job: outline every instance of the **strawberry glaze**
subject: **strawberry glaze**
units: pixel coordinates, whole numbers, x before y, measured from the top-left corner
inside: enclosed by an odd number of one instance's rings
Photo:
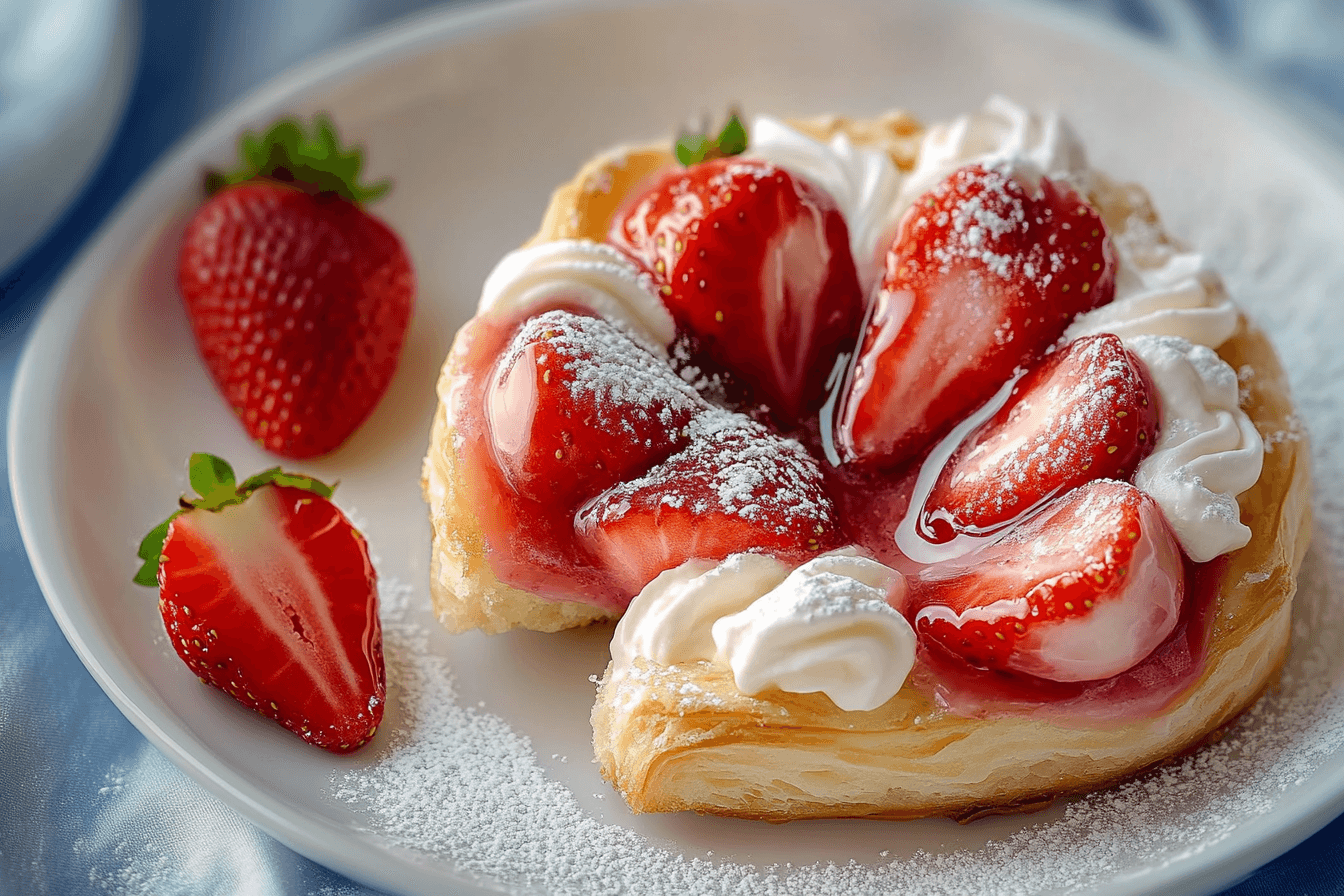
[[[576,600],[620,611],[647,579],[647,558],[637,556],[637,572],[616,569],[591,539],[576,535],[576,522],[592,516],[596,500],[616,498],[617,517],[632,505],[617,486],[559,502],[549,494],[521,494],[502,472],[487,420],[491,371],[525,318],[484,316],[468,324],[457,349],[459,375],[451,407],[467,500],[478,509],[491,566],[499,580],[547,598]],[[1219,564],[1195,564],[1182,554],[1183,569],[1170,577],[1182,607],[1175,629],[1145,658],[1121,674],[1099,681],[1057,682],[1022,673],[979,669],[936,646],[922,645],[910,683],[947,710],[963,716],[1038,715],[1068,723],[1123,722],[1158,714],[1200,677],[1205,664],[1209,629],[1215,615]],[[810,500],[818,538],[795,550],[768,538],[745,542],[734,550],[763,550],[791,563],[806,560],[807,554],[846,544],[857,544],[881,562],[914,579],[933,564],[908,557],[897,544],[896,531],[907,517],[923,463],[937,447],[936,431],[913,451],[888,453],[888,464],[837,463],[846,452],[844,399],[852,386],[852,376],[831,376],[820,411],[784,416],[790,433],[810,453],[816,476],[825,481],[820,499]],[[1108,302],[1113,292],[1112,252],[1104,237],[1093,243],[1102,227],[1092,210],[1071,195],[1056,202],[1067,214],[1066,232],[1074,220],[1086,223],[1078,259],[1068,259],[1071,266],[1091,272],[1076,293],[1090,294],[1080,306],[1062,310],[1049,331],[1007,362],[1005,372],[1019,374],[1046,354],[1075,312]],[[704,406],[746,412],[760,429],[776,429],[781,422],[768,407],[758,406],[733,378],[741,373],[701,340],[680,331],[668,363],[682,381],[695,387]],[[668,494],[652,505],[681,507],[685,497],[674,489],[679,480],[667,480]],[[973,182],[999,185],[990,172],[972,169]],[[1038,504],[1001,523],[1009,528],[1038,508]],[[799,479],[800,488],[778,494],[812,494],[817,489]],[[838,373],[857,362],[840,352]],[[637,553],[644,542],[633,541],[616,552]],[[993,540],[997,535],[966,534],[972,542]],[[898,257],[899,239],[887,261]],[[728,554],[716,543],[717,560]],[[1039,269],[1062,271],[1061,263]],[[860,356],[869,348],[860,340]]]
[[[463,473],[464,498],[476,511],[483,530],[491,569],[502,582],[552,600],[579,600],[618,612],[629,600],[612,584],[595,559],[578,545],[573,525],[577,502],[555,502],[550,495],[522,495],[510,487],[494,454],[484,410],[492,370],[527,314],[517,314],[503,318],[480,316],[472,319],[463,329],[455,346],[456,364],[463,373],[453,388],[449,413],[455,425]]]

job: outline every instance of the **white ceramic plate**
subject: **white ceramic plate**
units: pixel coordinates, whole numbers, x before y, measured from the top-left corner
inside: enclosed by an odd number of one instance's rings
[[[1213,891],[1298,842],[1344,808],[1344,657],[1340,657],[1344,406],[1331,340],[1344,326],[1336,296],[1344,294],[1344,168],[1337,154],[1258,100],[1115,34],[1028,9],[930,3],[516,3],[421,19],[307,65],[224,113],[172,154],[119,210],[62,281],[33,336],[15,383],[9,446],[15,505],[34,567],[55,616],[87,666],[128,717],[173,760],[244,815],[300,852],[374,886],[412,893],[475,892],[478,888],[555,892],[1021,892],[1084,889],[1113,893]],[[1319,531],[1303,577],[1295,648],[1282,691],[1260,706],[1224,744],[1156,779],[1028,817],[991,819],[962,827],[945,821],[800,823],[783,827],[696,817],[632,817],[591,764],[587,715],[608,632],[450,637],[436,630],[426,610],[428,530],[417,484],[440,361],[495,260],[531,234],[550,190],[596,150],[624,139],[651,138],[736,101],[750,111],[871,113],[900,104],[931,120],[976,107],[993,91],[1069,114],[1103,170],[1147,184],[1173,228],[1216,256],[1238,298],[1272,330],[1286,354],[1306,423],[1317,437]],[[131,585],[136,544],[185,487],[183,461],[194,449],[221,453],[247,474],[270,463],[233,422],[196,358],[172,280],[176,239],[195,201],[200,167],[229,159],[238,133],[284,113],[322,110],[368,146],[373,175],[392,174],[398,186],[378,211],[405,235],[419,272],[422,293],[402,365],[377,413],[344,449],[307,469],[343,481],[338,496],[370,536],[384,581],[391,685],[390,715],[373,749],[339,760],[308,746],[194,681],[162,636],[152,593]]]

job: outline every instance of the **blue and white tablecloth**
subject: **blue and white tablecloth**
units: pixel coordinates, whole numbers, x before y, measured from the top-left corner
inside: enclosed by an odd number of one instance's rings
[[[0,871],[0,894],[303,894],[343,896],[372,892],[289,851],[211,796],[165,759],[119,712],[81,665],[47,609],[23,549],[10,500],[0,510]],[[123,118],[102,161],[92,171],[86,186],[46,236],[0,274],[0,393],[7,404],[18,358],[32,324],[57,276],[139,178],[171,145],[211,113],[272,75],[316,53],[430,5],[423,0],[144,0],[138,6],[139,56]],[[1344,3],[1336,0],[1079,0],[1064,5],[1117,23],[1190,58],[1220,66],[1276,96],[1333,139],[1344,141]],[[1236,896],[1344,894],[1344,819],[1343,815],[1314,836],[1225,892]],[[0,195],[5,217],[24,215],[15,195]],[[43,0],[55,19],[74,8],[68,0]],[[13,42],[0,32],[0,73]],[[13,22],[0,13],[0,31]],[[0,486],[8,492],[7,469]]]

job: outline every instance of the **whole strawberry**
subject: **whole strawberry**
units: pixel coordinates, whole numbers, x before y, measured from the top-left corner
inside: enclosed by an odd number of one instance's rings
[[[138,552],[144,563],[135,578],[137,584],[160,587],[159,607],[169,639],[184,662],[205,683],[228,693],[242,704],[280,723],[309,743],[340,754],[360,747],[374,735],[383,715],[386,688],[375,574],[364,538],[329,500],[332,488],[310,477],[269,469],[237,484],[231,467],[218,457],[197,453],[189,459],[190,482],[200,497],[180,499],[181,508],[145,537]]]
[[[414,274],[404,246],[393,231],[361,207],[386,192],[389,184],[360,185],[361,152],[342,148],[328,119],[318,116],[311,137],[293,120],[280,121],[262,136],[246,134],[241,143],[242,168],[227,175],[212,174],[206,181],[211,196],[197,211],[186,228],[179,257],[178,282],[199,351],[217,385],[251,437],[268,450],[294,459],[321,455],[338,447],[369,416],[394,375],[415,296]]]

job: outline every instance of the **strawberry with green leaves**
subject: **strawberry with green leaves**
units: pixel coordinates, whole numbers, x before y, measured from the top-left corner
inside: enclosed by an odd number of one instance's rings
[[[649,273],[659,296],[677,324],[679,342],[693,347],[695,365],[707,370],[731,370],[755,402],[764,402],[788,425],[816,412],[825,397],[826,377],[840,353],[851,349],[865,310],[844,218],[829,192],[768,162],[736,156],[746,148],[746,133],[734,117],[716,139],[684,135],[676,148],[684,167],[664,173],[614,220],[607,239]]]
[[[309,134],[295,120],[280,121],[263,135],[247,134],[241,144],[242,166],[235,172],[208,176],[209,197],[187,224],[178,259],[178,282],[198,349],[213,379],[251,437],[268,451],[298,459],[334,451],[368,417],[392,380],[412,310],[416,283],[407,251],[393,230],[363,209],[389,189],[386,181],[368,186],[360,182],[361,151],[342,147],[328,119],[318,116]]]
[[[231,467],[218,457],[198,452],[189,459],[189,479],[198,496],[180,498],[181,508],[147,535],[138,549],[143,564],[134,581],[160,589],[159,607],[169,639],[182,660],[203,681],[289,729],[309,743],[340,754],[365,745],[381,723],[386,690],[375,573],[364,538],[329,499],[333,489],[316,479],[272,468],[238,483]]]

